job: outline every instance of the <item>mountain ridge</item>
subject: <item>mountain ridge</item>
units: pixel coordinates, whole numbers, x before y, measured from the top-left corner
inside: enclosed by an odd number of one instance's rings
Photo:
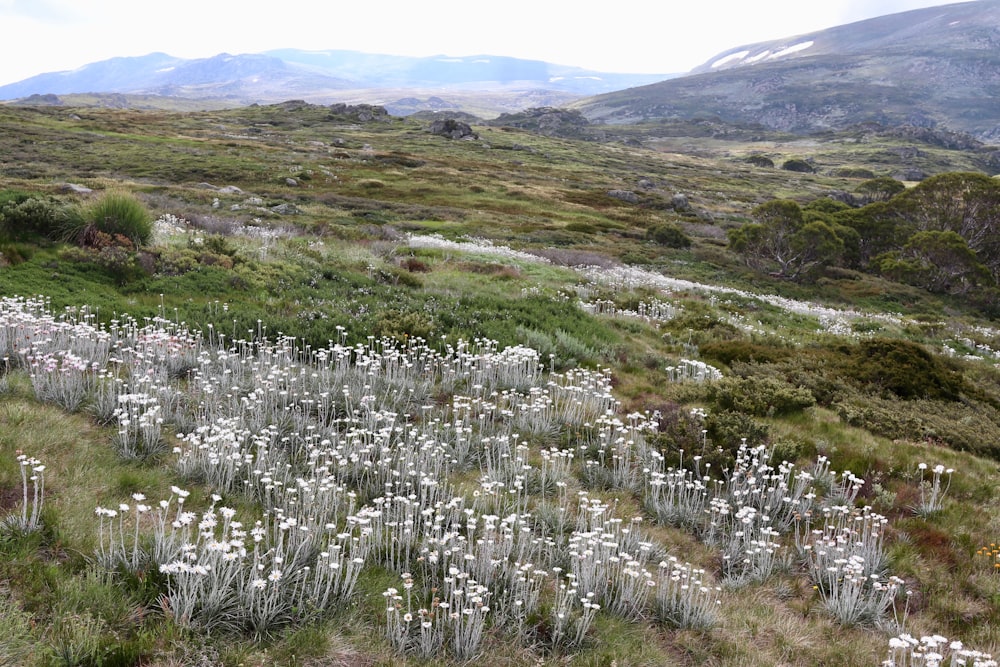
[[[254,54],[218,54],[209,58],[185,59],[158,52],[136,57],[117,57],[85,65],[74,70],[42,74],[0,87],[0,100],[15,100],[48,95],[97,94],[155,95],[178,98],[226,100],[244,104],[277,102],[293,98],[325,103],[358,101],[358,91],[411,91],[400,96],[411,99],[413,91],[456,95],[482,91],[497,92],[552,91],[551,101],[564,102],[570,99],[656,82],[675,75],[607,73],[539,61],[483,54],[463,57],[435,56],[420,58],[340,50],[314,51],[280,49]],[[366,100],[371,102],[391,104],[392,100]],[[501,104],[493,112],[511,110]],[[437,102],[430,100],[426,108],[433,109]]]
[[[739,46],[720,53],[685,76],[637,88],[592,97],[570,104],[592,121],[611,124],[713,116],[731,123],[756,123],[765,128],[801,133],[839,129],[859,123],[874,122],[886,125],[915,125],[964,132],[989,143],[1000,143],[1000,21],[1000,0],[977,0],[890,15],[784,39]],[[768,56],[790,50],[777,58]]]

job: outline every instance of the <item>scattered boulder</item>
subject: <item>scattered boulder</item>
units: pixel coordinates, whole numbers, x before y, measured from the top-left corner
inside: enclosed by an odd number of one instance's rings
[[[618,189],[606,191],[608,196],[618,200],[633,204],[639,203],[640,197],[634,192],[627,190],[616,190]]]
[[[334,116],[351,118],[359,122],[370,122],[374,120],[387,120],[389,117],[388,111],[382,106],[366,104],[350,105],[343,103],[336,103],[329,106],[330,113]]]
[[[464,122],[452,118],[448,118],[434,121],[430,126],[429,131],[434,135],[446,137],[452,139],[479,139],[478,134],[474,132],[470,125]]]
[[[892,174],[892,178],[893,178],[899,181],[921,181],[927,178],[926,172],[916,168],[906,168]]]
[[[298,215],[302,213],[300,209],[292,204],[288,203],[283,203],[270,208],[271,212],[281,215]]]
[[[233,185],[229,185],[218,189],[219,193],[232,194],[243,194],[243,191],[238,187]]]
[[[285,180],[285,184],[290,187],[298,187],[299,183],[296,179],[291,177],[287,177]]]
[[[90,194],[94,191],[89,188],[82,185],[71,183],[66,183],[61,186],[61,189],[65,192],[82,195]]]
[[[690,203],[686,195],[679,193],[675,193],[671,199],[671,207],[676,211],[682,212],[683,211],[689,211],[691,208]]]
[[[590,123],[580,111],[549,107],[538,107],[514,113],[504,113],[488,123],[493,126],[517,128],[535,132],[547,136],[554,136],[570,138],[589,138]]]

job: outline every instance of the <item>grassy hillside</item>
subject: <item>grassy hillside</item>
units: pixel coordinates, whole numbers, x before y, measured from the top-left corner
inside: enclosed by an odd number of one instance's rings
[[[713,122],[627,127],[612,141],[561,140],[507,127],[476,127],[478,140],[448,140],[376,109],[288,104],[200,113],[0,107],[0,359],[0,663],[35,665],[387,665],[391,664],[760,665],[879,665],[890,656],[890,638],[938,634],[996,654],[1000,605],[996,485],[1000,455],[1000,333],[969,298],[934,294],[860,270],[833,267],[800,283],[754,272],[727,245],[727,232],[750,221],[757,206],[778,197],[805,204],[911,167],[934,173],[977,169],[978,153],[916,136],[834,134],[796,140]],[[98,208],[112,194],[137,202],[154,234],[143,244]],[[747,163],[752,156],[810,161],[812,174]],[[920,664],[902,641],[894,650],[897,664]]]

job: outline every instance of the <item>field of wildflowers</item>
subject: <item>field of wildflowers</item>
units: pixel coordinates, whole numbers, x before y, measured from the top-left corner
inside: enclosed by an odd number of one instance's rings
[[[360,124],[307,104],[191,115],[2,107],[3,197],[28,198],[31,209],[87,203],[55,184],[82,181],[97,192],[124,187],[158,215],[150,245],[107,252],[0,229],[0,664],[137,666],[508,665],[989,665],[1000,647],[1000,590],[995,503],[1000,447],[1000,331],[973,304],[931,296],[873,275],[837,269],[801,285],[748,273],[722,240],[765,197],[823,198],[857,184],[824,172],[794,177],[731,160],[667,154],[617,142],[571,142],[504,128],[484,128],[483,143],[440,141],[409,120]],[[684,230],[692,246],[672,249],[647,239],[663,222]],[[642,194],[638,205],[609,198],[603,193],[631,188]],[[686,192],[691,210],[674,211],[668,189]]]
[[[841,625],[905,634],[909,584],[892,572],[887,543],[890,520],[861,501],[865,480],[849,471],[835,472],[824,455],[806,464],[776,460],[767,443],[740,442],[731,468],[716,470],[699,455],[673,455],[657,446],[658,414],[622,412],[608,370],[548,371],[539,353],[524,346],[501,348],[492,340],[375,339],[352,346],[336,341],[319,350],[286,336],[214,341],[163,317],[140,323],[125,317],[102,325],[85,309],[56,313],[42,299],[0,299],[0,349],[8,375],[26,373],[36,399],[68,411],[84,409],[110,425],[110,445],[121,459],[170,466],[178,479],[203,491],[195,508],[190,489],[138,489],[109,507],[95,506],[93,567],[108,575],[152,580],[162,613],[176,626],[196,633],[273,639],[287,628],[327,618],[359,595],[358,578],[368,571],[382,572],[393,583],[381,592],[384,613],[378,631],[397,653],[425,659],[482,660],[483,641],[491,635],[546,655],[585,650],[600,616],[706,633],[719,623],[728,598],[745,588],[796,576],[810,582],[819,608]],[[44,463],[21,453],[22,503],[5,521],[6,531],[28,533],[43,529]],[[943,511],[952,468],[918,464],[919,516]],[[707,562],[691,563],[650,536],[657,525],[687,532],[714,555]],[[932,647],[912,643],[903,634],[891,640],[889,665],[930,664]],[[674,382],[712,382],[721,373],[707,364],[684,360],[668,374]]]

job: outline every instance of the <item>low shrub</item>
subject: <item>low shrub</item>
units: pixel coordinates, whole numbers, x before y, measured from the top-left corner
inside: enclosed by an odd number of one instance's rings
[[[80,213],[75,207],[64,204],[54,198],[17,191],[7,190],[0,192],[0,232],[14,240],[34,239],[40,237],[52,240],[57,240],[80,219]]]
[[[783,360],[790,356],[790,350],[769,345],[740,340],[733,340],[729,341],[716,341],[707,343],[699,348],[701,356],[721,362],[727,365],[731,365],[735,362],[746,362],[771,363]]]
[[[755,166],[767,168],[773,168],[775,165],[772,159],[762,155],[753,155],[746,158],[746,162]]]
[[[997,459],[1000,450],[1000,412],[988,405],[971,401],[967,404],[948,401],[917,400],[902,402],[896,400],[874,397],[858,398],[838,402],[834,407],[843,422],[852,426],[863,428],[876,435],[894,439],[943,443],[955,449]]]
[[[711,463],[714,470],[732,469],[735,458],[735,454],[743,441],[756,445],[768,442],[770,431],[767,425],[744,413],[725,410],[709,412],[704,421],[707,440],[712,446],[705,454],[704,463]]]
[[[944,363],[921,346],[910,341],[880,338],[862,341],[851,355],[844,369],[847,378],[855,382],[904,399],[934,399],[957,400],[964,387],[964,380],[960,374],[947,368]]]
[[[711,384],[707,390],[708,397],[721,409],[755,416],[764,416],[787,415],[815,405],[816,399],[807,389],[793,386],[777,378],[764,376],[751,377],[725,377]]]
[[[565,226],[566,231],[588,234],[595,234],[598,230],[594,225],[586,223],[571,223]]]
[[[781,168],[784,170],[802,173],[814,173],[814,169],[810,163],[801,159],[789,159],[782,164]]]
[[[665,223],[653,226],[647,230],[647,238],[661,245],[671,248],[681,249],[690,247],[692,243],[691,239],[685,234],[674,224]]]

